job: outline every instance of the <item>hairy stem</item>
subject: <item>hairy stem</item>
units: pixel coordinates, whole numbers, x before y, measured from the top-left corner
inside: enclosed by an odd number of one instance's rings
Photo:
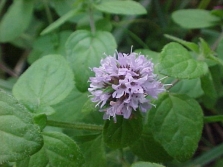
[[[217,122],[222,122],[223,120],[223,115],[217,115],[215,116],[205,116],[204,119],[204,123],[208,123]]]
[[[47,124],[48,126],[59,127],[63,128],[74,129],[93,131],[97,131],[101,132],[103,128],[103,126],[101,125],[86,124],[84,123],[72,123],[62,122],[50,120],[47,120]]]
[[[223,29],[221,33],[219,36],[212,46],[211,49],[214,51],[217,47],[219,43],[223,38]]]
[[[95,34],[96,30],[94,18],[93,13],[94,15],[93,10],[91,6],[89,9],[89,16],[90,26],[92,34]]]

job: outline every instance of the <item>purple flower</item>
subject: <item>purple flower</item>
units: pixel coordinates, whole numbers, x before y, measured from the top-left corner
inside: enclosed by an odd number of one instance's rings
[[[100,61],[101,65],[99,68],[93,68],[92,71],[95,72],[95,77],[90,77],[90,88],[88,89],[91,94],[92,98],[92,102],[97,102],[96,106],[100,106],[100,111],[105,112],[103,119],[110,119],[111,115],[115,119],[116,115],[123,115],[123,117],[127,119],[130,118],[132,111],[136,111],[138,109],[143,112],[147,111],[153,106],[150,102],[150,98],[157,98],[158,94],[166,90],[163,85],[160,81],[156,80],[157,76],[153,73],[153,69],[154,65],[151,61],[146,59],[144,55],[139,55],[135,53],[126,54],[124,53],[118,53],[117,59],[115,55],[113,56],[109,56]]]

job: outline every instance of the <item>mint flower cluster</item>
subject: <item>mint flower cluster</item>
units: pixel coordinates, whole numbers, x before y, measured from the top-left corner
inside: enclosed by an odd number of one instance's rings
[[[153,106],[150,102],[150,98],[157,98],[158,94],[166,90],[163,85],[158,79],[157,81],[157,76],[153,72],[154,65],[151,61],[146,59],[144,55],[140,55],[133,52],[129,54],[121,53],[117,53],[117,55],[112,56],[108,56],[100,62],[101,66],[97,68],[95,67],[91,70],[95,73],[95,77],[90,77],[90,88],[87,88],[91,94],[92,98],[91,97],[92,102],[97,102],[96,106],[100,106],[100,111],[104,112],[104,119],[109,119],[112,117],[116,118],[116,115],[122,115],[126,119],[130,118],[132,111],[136,111],[138,108],[142,113],[147,111]]]

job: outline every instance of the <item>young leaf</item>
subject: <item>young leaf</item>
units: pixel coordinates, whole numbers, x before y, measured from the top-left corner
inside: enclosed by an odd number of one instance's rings
[[[100,61],[103,57],[103,54],[106,53],[107,55],[111,55],[115,52],[116,44],[114,37],[108,32],[101,31],[95,32],[94,36],[90,31],[83,30],[79,30],[70,35],[66,43],[67,59],[70,63],[70,66],[73,68],[75,75],[76,86],[80,91],[85,92],[89,86],[88,82],[89,78],[92,74],[91,69],[90,71],[89,67],[93,68],[91,67],[99,66]]]
[[[10,7],[7,12],[3,17],[0,23],[0,42],[6,42],[11,41],[20,35],[25,31],[28,26],[32,16],[32,13],[34,4],[34,0],[14,0],[12,5]]]
[[[199,51],[199,49],[198,45],[192,42],[189,42],[173,36],[171,35],[166,34],[164,35],[167,39],[168,38],[174,41],[178,42],[186,47],[192,51],[193,51],[198,53]]]
[[[218,24],[219,24],[220,20],[222,19],[214,15],[212,15],[210,11],[199,9],[181,9],[183,10],[178,10],[172,13],[172,17],[174,21],[175,22],[179,25],[184,28],[193,29],[200,28],[204,28],[214,26]]]
[[[163,49],[160,56],[160,62],[159,69],[160,73],[169,76],[182,79],[190,79],[197,78],[207,73],[208,71],[208,67],[206,63],[204,62],[200,62],[193,59],[189,52],[182,46],[179,44],[174,42],[170,42],[172,43],[167,44]]]
[[[113,148],[123,148],[129,146],[139,139],[143,129],[143,122],[142,117],[139,112],[140,111],[134,112],[134,115],[129,119],[125,119],[121,116],[117,116],[117,122],[115,122],[112,120],[107,120],[105,123],[103,131],[104,142],[110,147]]]
[[[147,14],[145,13],[147,13],[145,8],[140,4],[137,2],[129,0],[125,1],[114,0],[112,1],[102,1],[102,3],[95,5],[95,8],[99,10],[100,11],[113,14],[133,15]]]
[[[28,70],[23,73],[13,88],[13,93],[16,98],[27,106],[31,111],[35,111],[39,108],[44,106],[56,104],[65,98],[70,92],[74,86],[73,78],[73,74],[66,60],[62,57],[58,55],[48,55],[38,60],[30,66]]]
[[[0,164],[9,161],[16,161],[22,159],[31,155],[38,151],[41,147],[42,147],[43,143],[42,135],[40,134],[40,130],[37,125],[34,124],[30,113],[10,95],[9,95],[2,91],[0,91],[0,139],[1,143],[0,148]]]
[[[61,32],[54,34],[53,33],[38,37],[35,41],[32,47],[33,47],[33,49],[30,54],[28,58],[28,62],[31,64],[42,57],[51,54],[56,54],[64,56],[66,55],[65,47],[65,43],[68,38],[72,32],[73,31],[61,31]]]
[[[165,93],[167,94],[163,94],[155,104],[157,108],[152,108],[149,113],[148,118],[148,125],[151,129],[155,140],[159,142],[168,153],[170,155],[176,159],[180,161],[184,161],[188,159],[192,156],[196,149],[198,145],[200,138],[203,126],[203,115],[202,110],[198,103],[195,100],[184,95],[179,95],[169,94]]]
[[[45,132],[43,133],[44,141],[44,145],[42,149],[38,152],[32,156],[21,161],[17,163],[17,167],[46,167],[50,166],[55,167],[67,167],[71,166],[80,167],[83,165],[84,161],[83,156],[81,153],[79,148],[73,140],[67,136],[61,133],[57,132]]]
[[[208,61],[211,66],[215,65],[215,63],[217,63],[221,65],[223,65],[223,60],[217,57],[215,57],[214,53],[211,49],[207,43],[204,39],[200,38],[200,51],[203,57],[205,57],[207,61]]]
[[[141,161],[137,162],[131,165],[131,167],[166,167],[160,164],[148,162],[139,162]]]

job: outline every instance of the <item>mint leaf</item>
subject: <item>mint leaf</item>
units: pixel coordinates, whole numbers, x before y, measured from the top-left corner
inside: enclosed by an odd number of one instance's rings
[[[199,50],[199,49],[198,45],[192,42],[189,42],[176,37],[168,34],[163,35],[167,38],[168,38],[179,43],[183,45],[192,51],[197,52],[198,54]]]
[[[182,79],[190,79],[197,78],[207,73],[208,71],[208,67],[206,63],[204,62],[196,61],[184,47],[177,43],[173,42],[171,42],[164,47],[160,55],[160,62],[159,69],[160,73],[169,76]]]
[[[46,149],[45,151],[44,145],[37,153],[20,161],[17,161],[16,163],[16,167],[48,167],[47,165],[49,164],[49,160],[47,156]]]
[[[94,35],[89,31],[85,30],[78,30],[73,33],[68,39],[66,43],[67,59],[70,63],[70,65],[73,69],[75,76],[76,86],[80,91],[85,92],[89,86],[89,85],[88,81],[90,76],[92,76],[92,71],[88,68],[99,66],[100,61],[104,56],[105,58],[104,53],[106,53],[106,55],[113,55],[115,51],[116,47],[116,43],[114,37],[109,32],[101,31],[96,32]]]
[[[172,87],[171,87],[170,91],[176,93],[181,94],[185,94],[193,98],[197,98],[202,96],[204,93],[204,92],[201,86],[201,82],[200,78],[197,78],[193,79],[184,79],[180,80],[177,84]]]
[[[117,122],[115,122],[112,120],[107,120],[105,123],[103,131],[104,142],[110,147],[113,148],[123,148],[129,146],[139,139],[142,132],[143,126],[142,116],[140,114],[138,110],[137,112],[133,112],[132,118],[128,119],[124,119],[123,116],[117,116]]]
[[[89,166],[96,167],[101,167],[106,166],[106,157],[104,144],[102,138],[101,134],[100,136],[99,136],[93,140],[86,142],[85,142],[81,145],[81,149],[83,153],[86,160],[87,160],[84,165],[87,167]]]
[[[61,133],[57,132],[45,132],[43,133],[44,141],[44,147],[49,158],[49,164],[52,166],[77,166],[75,167],[82,166],[82,165],[84,161],[83,159],[83,155],[81,153],[79,148],[73,140],[67,136]]]
[[[213,50],[212,52],[212,50],[208,44],[204,39],[200,38],[200,50],[201,54],[205,59],[208,65],[211,66],[215,65],[217,63],[221,65],[223,65],[223,61],[222,59],[215,56],[214,54],[215,54]]]
[[[21,161],[17,163],[17,167],[46,167],[50,166],[55,167],[66,167],[70,166],[81,167],[84,162],[83,156],[81,153],[79,148],[73,140],[67,136],[61,133],[57,132],[43,132],[44,141],[44,145],[42,149],[38,152],[32,156]]]
[[[145,161],[156,162],[166,162],[172,160],[173,158],[168,155],[168,154],[160,144],[156,141],[155,140],[149,127],[146,127],[143,132],[139,140],[138,140],[132,145],[130,147],[134,154],[135,154],[141,159]]]
[[[167,152],[170,155],[180,161],[184,161],[188,159],[192,156],[196,149],[201,136],[203,125],[203,115],[202,110],[198,103],[193,99],[187,96],[183,95],[168,94],[164,94],[155,102],[156,108],[152,108],[149,113],[148,118],[148,125],[151,129],[155,140],[159,142]]]
[[[38,37],[35,41],[32,47],[33,47],[33,49],[29,55],[28,60],[29,63],[31,64],[40,58],[50,54],[56,54],[64,56],[66,55],[65,47],[65,43],[68,38],[72,32],[73,31],[62,31],[60,32],[55,34],[49,34],[42,36]]]
[[[141,4],[134,1],[122,1],[114,0],[112,1],[103,1],[99,4],[95,5],[96,6],[94,7],[100,11],[113,14],[133,15],[135,15],[146,14],[147,12],[146,10]]]
[[[17,100],[11,96],[0,90],[0,139],[1,143],[0,148],[0,164],[9,161],[16,161],[22,159],[31,155],[38,151],[42,147],[43,143],[42,135],[40,134],[40,130],[37,125],[34,124],[32,118],[31,114],[26,110],[26,108],[19,104]]]
[[[54,114],[49,116],[49,119],[54,120],[68,122],[73,122],[80,118],[83,114],[81,111],[82,107],[84,104],[89,98],[87,93],[83,93],[79,92],[75,87],[68,96],[63,100],[57,104],[52,106],[55,110],[55,112]],[[79,120],[78,122],[80,122]]]
[[[3,17],[0,23],[0,42],[6,42],[11,41],[20,35],[25,31],[28,26],[32,16],[32,13],[34,5],[34,0],[15,0],[8,10],[6,14]]]
[[[193,29],[200,28],[204,28],[213,26],[218,25],[221,19],[220,18],[216,16],[211,14],[211,12],[207,10],[197,9],[181,9],[183,10],[178,10],[172,13],[172,17],[174,21],[175,22],[179,25],[184,28]]]
[[[70,92],[74,86],[73,78],[73,74],[66,60],[62,57],[58,55],[48,55],[37,61],[30,66],[21,76],[16,83],[13,88],[13,93],[16,98],[23,103],[32,111],[36,111],[40,108],[44,109],[49,112],[54,112],[51,110],[49,111],[50,108],[46,106],[56,104],[65,98]]]

